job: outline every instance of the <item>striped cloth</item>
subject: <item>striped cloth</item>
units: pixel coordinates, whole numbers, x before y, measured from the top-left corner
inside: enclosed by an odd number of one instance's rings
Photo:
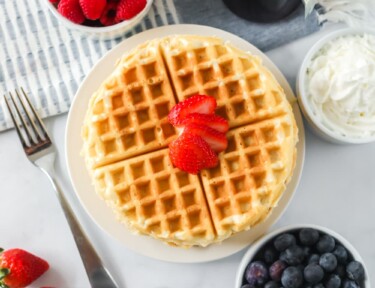
[[[25,90],[30,92],[31,100],[42,117],[56,115],[68,111],[71,101],[81,82],[96,62],[110,49],[124,39],[134,34],[150,28],[179,22],[174,5],[173,0],[155,0],[149,12],[139,25],[120,38],[103,41],[93,39],[77,34],[61,25],[51,13],[43,2],[49,0],[36,0],[32,1],[24,0],[11,1],[7,0],[0,0],[0,92],[12,91],[19,86],[23,86]],[[10,128],[12,124],[4,101],[0,101],[0,131]]]

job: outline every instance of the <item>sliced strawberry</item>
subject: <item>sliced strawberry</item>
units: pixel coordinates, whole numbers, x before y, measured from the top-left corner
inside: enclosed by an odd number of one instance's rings
[[[225,133],[220,132],[209,127],[204,125],[193,123],[189,123],[191,124],[186,125],[184,129],[184,134],[193,135],[197,135],[201,137],[208,143],[212,150],[218,153],[222,152],[223,151],[227,148],[228,142]]]
[[[169,144],[169,152],[170,158],[174,166],[186,172],[193,174],[197,174],[201,169],[208,168],[212,168],[218,164],[218,157],[210,147],[200,136],[184,133],[177,139]]]
[[[181,126],[184,126],[188,124],[192,123],[209,126],[211,128],[224,133],[228,131],[229,127],[228,121],[220,116],[219,116],[215,114],[205,114],[194,113],[187,115],[185,119],[182,121]]]
[[[168,116],[168,120],[173,126],[180,125],[187,115],[194,113],[209,114],[213,114],[215,110],[217,105],[216,100],[214,97],[202,95],[195,95],[179,103],[173,107]]]

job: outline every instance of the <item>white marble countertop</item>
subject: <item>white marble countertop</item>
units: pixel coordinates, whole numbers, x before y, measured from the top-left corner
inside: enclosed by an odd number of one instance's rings
[[[310,223],[325,226],[339,232],[354,245],[362,256],[370,272],[375,271],[375,221],[375,144],[342,146],[326,143],[306,129],[306,159],[301,181],[292,203],[276,226],[300,223]],[[0,133],[0,178],[1,188],[0,231],[1,235],[0,244],[3,248],[21,247],[46,259],[50,263],[51,269],[30,287],[39,287],[45,285],[62,288],[90,287],[83,266],[71,234],[53,191],[44,175],[27,161],[20,146],[15,131]],[[200,264],[175,264],[157,261],[134,253],[109,236],[93,223],[80,204],[69,182],[64,157],[64,135],[67,115],[47,119],[46,123],[59,152],[56,167],[63,190],[82,224],[102,258],[122,287],[131,288],[189,288],[193,287],[206,288],[223,288],[234,287],[236,271],[244,251],[218,261]],[[323,31],[267,53],[287,77],[294,88],[295,78],[300,64],[309,47],[327,31]],[[375,284],[375,277],[373,273],[370,277]]]

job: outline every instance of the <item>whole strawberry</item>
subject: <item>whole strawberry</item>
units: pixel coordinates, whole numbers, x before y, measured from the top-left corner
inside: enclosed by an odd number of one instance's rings
[[[80,5],[84,15],[87,19],[94,20],[95,20],[99,19],[102,14],[107,3],[107,1],[105,0],[79,0]]]
[[[119,22],[124,20],[128,20],[132,18],[142,11],[146,5],[147,1],[145,0],[120,0],[117,9],[116,17],[116,21]]]
[[[2,252],[0,256],[0,287],[19,288],[25,287],[32,283],[49,269],[49,264],[44,260],[24,250],[20,249],[11,249],[4,251],[0,247],[0,252]]]
[[[58,5],[58,10],[61,15],[73,22],[77,24],[81,24],[85,21],[85,17],[82,10],[80,5],[79,0],[61,0]]]
[[[113,1],[108,1],[100,18],[100,22],[105,26],[108,26],[113,25],[119,23],[117,22],[116,21],[116,14],[118,3]]]

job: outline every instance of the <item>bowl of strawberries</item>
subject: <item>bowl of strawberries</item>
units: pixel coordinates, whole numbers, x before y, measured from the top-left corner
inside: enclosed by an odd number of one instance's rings
[[[131,29],[141,21],[151,7],[152,0],[44,0],[53,14],[62,24],[71,29],[76,30],[97,38],[108,39],[121,36],[127,31]]]

